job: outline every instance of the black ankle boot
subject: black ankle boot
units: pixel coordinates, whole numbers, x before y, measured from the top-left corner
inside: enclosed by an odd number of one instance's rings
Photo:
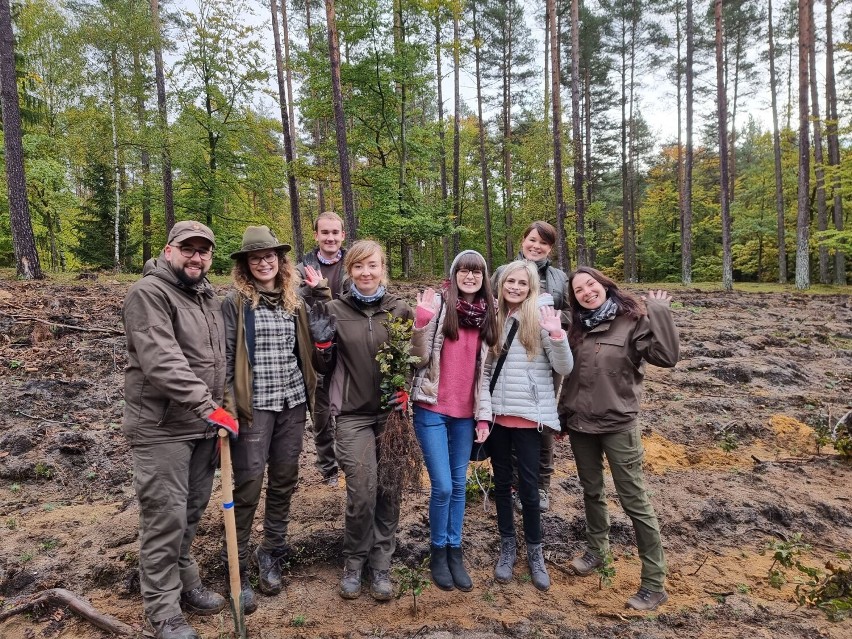
[[[454,582],[448,566],[447,553],[447,546],[440,547],[433,545],[431,547],[430,568],[432,579],[436,586],[441,589],[448,591],[454,589]]]
[[[448,546],[447,562],[455,587],[464,592],[470,592],[473,588],[473,584],[469,575],[464,566],[463,559],[463,552],[461,547],[456,547]]]

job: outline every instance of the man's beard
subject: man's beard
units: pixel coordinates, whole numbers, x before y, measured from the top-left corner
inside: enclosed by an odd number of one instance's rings
[[[189,287],[195,287],[204,280],[206,274],[202,273],[199,277],[192,277],[187,274],[185,268],[180,268],[175,271],[178,278],[183,284]]]

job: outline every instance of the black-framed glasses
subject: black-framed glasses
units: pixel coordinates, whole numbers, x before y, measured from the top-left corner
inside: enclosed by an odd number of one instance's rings
[[[176,247],[184,258],[191,259],[197,253],[202,260],[206,261],[211,259],[213,252],[211,248],[198,248],[187,245],[182,245]]]
[[[479,269],[473,269],[461,268],[456,272],[464,279],[471,275],[475,278],[479,278],[483,277],[483,271]]]
[[[248,257],[247,260],[250,265],[256,266],[263,262],[270,264],[274,264],[277,260],[278,256],[276,252],[270,252],[260,256],[254,255]]]

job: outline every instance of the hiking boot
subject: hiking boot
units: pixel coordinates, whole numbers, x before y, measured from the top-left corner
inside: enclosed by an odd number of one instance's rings
[[[461,547],[456,547],[448,546],[447,561],[454,585],[461,591],[468,592],[473,589],[473,584],[469,575],[464,566],[463,559],[463,552]]]
[[[548,590],[550,586],[550,580],[544,561],[542,544],[527,544],[527,554],[532,583],[538,589],[544,591]]]
[[[257,566],[259,574],[259,588],[262,593],[266,595],[276,595],[280,593],[282,589],[282,581],[280,567],[280,554],[275,555],[266,551],[262,547],[258,546],[252,556],[252,562]]]
[[[339,594],[345,599],[354,599],[359,597],[361,592],[361,569],[345,569],[339,586]]]
[[[199,636],[193,628],[189,626],[182,613],[165,620],[156,622],[151,622],[154,632],[155,639],[199,639]]]
[[[435,584],[439,589],[447,591],[454,589],[454,581],[448,565],[448,550],[447,546],[440,547],[432,544],[431,548],[429,565],[432,579]]]
[[[204,587],[202,584],[197,587],[181,593],[180,598],[181,605],[183,609],[201,616],[209,616],[217,614],[225,608],[227,602],[221,595]],[[183,635],[174,635],[180,637]],[[190,637],[194,635],[186,635]]]
[[[548,511],[550,507],[549,496],[548,490],[543,489],[539,489],[540,504],[539,502],[540,511],[543,512]]]
[[[373,598],[378,601],[387,601],[391,599],[393,595],[393,589],[390,577],[390,570],[372,570],[372,577],[370,589],[370,593]]]
[[[512,579],[514,566],[516,562],[517,548],[515,537],[501,537],[500,556],[494,570],[494,576],[496,581],[500,583],[509,583]]]
[[[584,554],[573,559],[569,564],[569,570],[578,576],[588,576],[598,568],[603,565],[603,560],[599,557],[586,549]]]
[[[255,592],[250,582],[247,571],[241,571],[240,576],[241,598],[242,598],[244,613],[247,615],[251,614],[257,610],[258,605]]]
[[[664,591],[655,592],[641,586],[637,593],[629,598],[626,603],[626,607],[640,611],[653,611],[660,605],[668,602],[668,594]]]

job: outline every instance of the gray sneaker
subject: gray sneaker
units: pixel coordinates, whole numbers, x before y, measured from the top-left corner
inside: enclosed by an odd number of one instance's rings
[[[501,537],[500,555],[494,571],[495,580],[499,583],[508,583],[512,580],[514,567],[516,562],[517,550],[516,537]]]
[[[588,576],[598,568],[603,565],[603,560],[598,556],[587,550],[584,554],[573,559],[569,565],[569,570],[579,576]]]
[[[370,589],[370,594],[376,601],[387,601],[391,599],[393,595],[393,589],[390,577],[390,570],[372,570],[372,577]]]
[[[361,569],[344,569],[343,575],[339,587],[339,594],[345,599],[354,599],[359,597],[361,593]]]
[[[668,602],[668,596],[665,591],[655,592],[641,586],[637,593],[628,599],[625,607],[640,611],[653,611],[660,605]]]
[[[547,490],[543,489],[539,489],[540,504],[540,511],[543,512],[548,511],[550,507],[549,494]]]

